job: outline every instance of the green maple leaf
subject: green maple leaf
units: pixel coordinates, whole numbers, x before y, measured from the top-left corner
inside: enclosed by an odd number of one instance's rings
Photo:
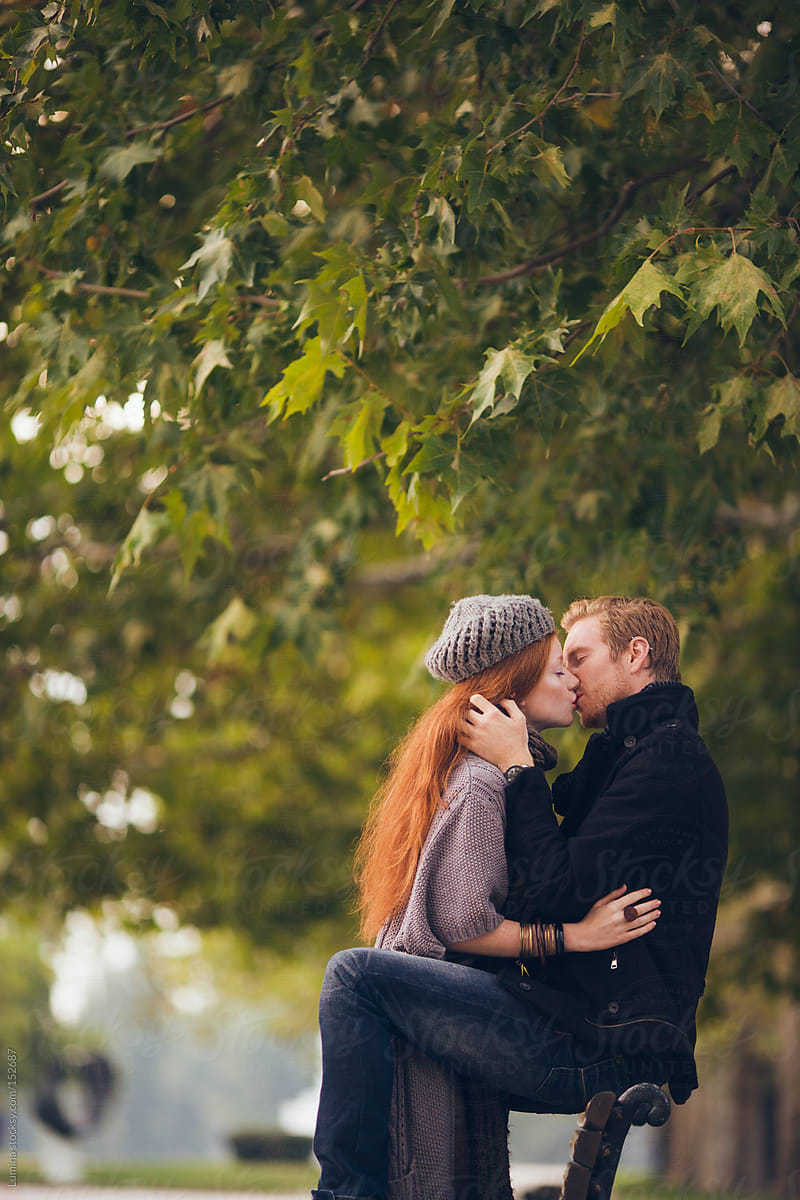
[[[716,384],[717,401],[705,410],[698,432],[698,447],[701,455],[714,447],[719,439],[722,423],[726,415],[734,411],[742,411],[752,393],[752,383],[747,377],[740,375]]]
[[[127,146],[113,147],[98,166],[101,174],[118,182],[122,182],[134,167],[141,164],[154,162],[160,155],[161,151],[147,142],[135,141]]]
[[[348,366],[346,360],[336,351],[331,351],[321,337],[316,337],[305,342],[304,353],[287,366],[280,380],[269,391],[262,402],[262,406],[271,406],[270,421],[281,415],[287,417],[295,413],[303,413],[314,404],[321,394],[326,374],[329,370],[340,379]]]
[[[127,567],[139,565],[144,551],[159,541],[170,528],[170,522],[166,512],[152,512],[148,507],[142,507],[127,535],[118,550],[114,560],[112,576],[108,591],[109,596],[113,593],[119,582],[122,573]]]
[[[660,307],[660,295],[665,291],[682,299],[682,290],[672,277],[651,261],[646,261],[628,283],[622,293],[627,307],[638,324],[642,327],[644,312],[653,305]]]
[[[651,306],[660,307],[660,296],[665,291],[683,300],[683,294],[681,288],[674,278],[650,260],[646,260],[623,289],[608,305],[601,316],[590,338],[573,360],[572,366],[594,342],[601,343],[609,332],[621,322],[626,313],[630,311],[638,324],[642,327],[644,314]]]
[[[644,98],[646,106],[652,109],[658,122],[663,110],[670,105],[674,99],[676,78],[685,78],[685,73],[676,59],[666,52],[656,54],[627,90],[626,98],[640,91],[644,91]]]
[[[409,496],[409,492],[404,486],[399,467],[395,466],[388,473],[386,479],[386,486],[391,501],[396,512],[396,530],[397,534],[401,533],[415,517],[415,508]]]
[[[235,661],[239,644],[245,641],[252,632],[257,622],[255,614],[249,609],[240,596],[235,595],[227,606],[207,628],[201,636],[200,645],[206,649],[209,663],[213,664],[228,659]]]
[[[203,245],[196,251],[181,265],[180,270],[187,269],[198,266],[200,270],[200,283],[198,289],[198,301],[202,301],[205,296],[213,285],[224,281],[230,269],[232,253],[232,242],[226,237],[224,229],[213,229],[203,241]]]
[[[432,33],[436,34],[449,17],[454,5],[454,0],[442,0],[440,7],[434,22]]]
[[[295,185],[295,194],[298,200],[304,201],[308,206],[315,220],[322,222],[326,219],[326,213],[322,196],[309,177],[304,175],[298,179]]]
[[[598,29],[610,24],[612,31],[612,45],[619,56],[623,56],[629,40],[637,24],[637,17],[629,11],[631,7],[613,2],[599,6],[589,18],[589,29]]]
[[[773,383],[761,397],[762,404],[758,413],[754,433],[756,439],[760,440],[766,433],[770,422],[780,416],[784,417],[782,436],[796,436],[800,441],[800,380],[791,375],[784,375]]]
[[[719,406],[713,406],[705,411],[698,433],[697,439],[699,452],[703,455],[715,446],[719,439],[724,412]]]
[[[690,301],[693,311],[688,324],[684,344],[716,307],[718,323],[726,333],[732,326],[736,328],[741,347],[759,307],[759,294],[764,293],[767,305],[785,327],[785,315],[774,282],[748,258],[734,250],[727,259],[705,271],[699,276],[690,291]]]
[[[224,343],[218,339],[214,339],[205,344],[199,355],[194,359],[193,364],[196,368],[195,383],[195,398],[199,395],[205,381],[212,371],[218,367],[231,369],[232,365],[226,354]]]
[[[189,488],[186,493],[174,488],[164,499],[165,511],[164,515],[177,539],[186,579],[190,578],[207,538],[216,539],[230,546],[228,531],[219,519],[209,511],[207,504],[201,501],[201,494],[207,491],[210,482],[207,478],[208,471],[200,471],[189,477],[184,486]]]
[[[744,175],[754,155],[758,157],[768,157],[770,152],[770,140],[764,137],[764,127],[754,119],[740,111],[741,106],[732,104],[728,112],[716,118],[709,131],[709,148],[716,154],[723,156],[733,162],[740,174]]]
[[[391,468],[396,467],[407,453],[409,436],[411,428],[407,421],[402,421],[391,435],[381,440],[381,447],[384,452],[387,465]]]
[[[487,410],[492,409],[490,416],[497,416],[512,409],[519,399],[524,382],[536,368],[539,359],[509,346],[499,351],[491,347],[485,353],[486,363],[468,397],[473,409],[470,425],[474,424]],[[504,397],[510,398],[508,403],[495,403],[495,391],[499,379],[505,387]]]
[[[364,398],[358,414],[342,440],[345,450],[345,464],[354,470],[373,453],[375,440],[378,438],[387,402],[383,397],[370,393]]]
[[[352,323],[342,339],[346,343],[353,329],[357,330],[362,347],[365,336],[367,315],[367,295],[366,288],[362,275],[357,275],[343,284],[341,290],[347,294],[352,312]]]
[[[534,157],[531,164],[535,173],[542,183],[547,184],[554,181],[562,188],[566,188],[571,181],[564,165],[562,148],[553,145],[549,145],[542,148],[539,154]]]
[[[613,2],[602,6],[591,15],[588,23],[590,28],[595,29],[600,28],[607,24],[616,25],[617,11],[617,4]]]

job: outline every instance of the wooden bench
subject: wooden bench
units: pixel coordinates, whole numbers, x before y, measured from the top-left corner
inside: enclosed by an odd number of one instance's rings
[[[640,1083],[629,1088],[618,1097],[612,1092],[600,1092],[593,1096],[580,1120],[571,1144],[571,1156],[558,1200],[610,1200],[624,1141],[632,1125],[641,1126],[648,1124],[655,1127],[663,1125],[668,1119],[671,1109],[670,1100],[661,1088],[651,1083]],[[539,1188],[525,1194],[523,1200],[556,1200],[556,1189]]]

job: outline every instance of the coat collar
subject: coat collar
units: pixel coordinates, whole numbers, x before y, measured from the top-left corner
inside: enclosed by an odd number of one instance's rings
[[[611,703],[608,707],[605,734],[613,740],[622,740],[631,735],[640,738],[657,727],[671,721],[684,722],[696,731],[700,723],[692,689],[680,683],[667,682],[656,682],[648,685],[640,692]]]
[[[653,683],[635,695],[613,702],[608,706],[606,728],[593,734],[587,743],[581,760],[570,773],[561,775],[554,781],[552,791],[555,810],[566,817],[562,828],[566,836],[572,835],[588,812],[617,761],[643,737],[655,729],[670,724],[685,724],[697,731],[699,720],[693,694],[690,688],[678,683]]]

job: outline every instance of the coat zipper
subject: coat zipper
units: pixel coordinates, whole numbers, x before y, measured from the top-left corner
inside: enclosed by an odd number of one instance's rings
[[[618,969],[618,965],[617,949],[615,948],[613,952],[610,964],[610,969],[614,970]]]

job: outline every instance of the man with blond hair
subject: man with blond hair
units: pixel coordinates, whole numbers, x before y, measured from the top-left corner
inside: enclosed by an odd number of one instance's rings
[[[568,634],[564,648],[564,663],[572,670],[580,664],[579,679],[586,679],[586,691],[592,696],[590,709],[577,705],[582,724],[587,728],[596,729],[605,726],[607,705],[626,695],[634,694],[655,683],[681,683],[679,662],[680,640],[675,620],[666,608],[657,602],[646,598],[601,597],[595,600],[579,599],[574,601],[562,617],[561,624]],[[631,648],[640,651],[639,656],[627,676],[623,656]],[[599,670],[604,676],[593,686]]]
[[[385,1179],[375,1168],[385,1136],[391,1094],[393,1038],[400,1038],[469,1077],[510,1094],[512,1108],[578,1112],[597,1090],[619,1092],[639,1080],[669,1085],[673,1100],[683,1104],[697,1084],[694,1056],[696,1008],[703,989],[727,849],[727,809],[722,781],[698,732],[698,715],[691,690],[680,682],[678,628],[671,614],[653,599],[606,596],[574,602],[564,615],[564,669],[574,676],[575,706],[584,727],[595,730],[576,769],[556,779],[552,795],[529,750],[526,717],[512,697],[496,707],[475,693],[461,743],[505,773],[510,902],[521,925],[519,957],[493,974],[450,962],[364,949],[341,951],[329,963],[320,1008],[325,1063],[320,1111],[327,1113],[325,1135],[316,1142],[324,1176],[346,1181],[341,1191],[321,1183],[318,1200],[385,1196]],[[596,901],[617,887],[631,892],[648,886],[661,902],[661,917],[651,932],[610,951],[558,954],[557,923],[579,921]]]
[[[681,682],[679,629],[667,608],[650,598],[605,597],[575,600],[562,618],[564,667],[576,677],[575,705],[583,727],[595,730],[576,769],[555,779],[552,794],[554,809],[564,818],[559,825],[540,799],[523,745],[524,717],[513,700],[504,703],[505,714],[476,695],[463,744],[501,768],[507,776],[508,854],[515,863],[517,904],[540,919],[570,921],[611,888],[649,886],[661,901],[661,920],[651,934],[618,950],[557,958],[531,982],[507,966],[502,982],[539,1013],[547,1012],[584,1045],[623,1057],[643,1051],[655,1058],[676,1102],[684,1102],[697,1084],[694,1056],[696,1007],[702,993],[727,852],[728,817],[722,780],[698,732],[698,716],[692,691]]]

